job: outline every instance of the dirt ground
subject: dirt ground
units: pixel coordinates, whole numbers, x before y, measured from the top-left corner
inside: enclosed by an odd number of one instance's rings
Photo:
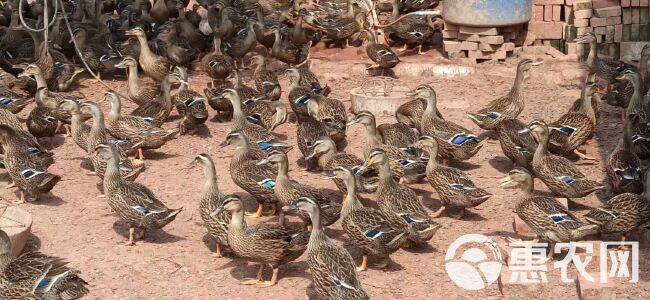
[[[90,284],[89,299],[306,299],[310,296],[310,272],[303,257],[281,268],[279,285],[262,289],[238,284],[241,279],[255,276],[257,266],[235,258],[215,259],[209,255],[214,243],[208,238],[197,210],[204,178],[200,169],[182,169],[199,153],[208,153],[216,160],[220,190],[227,193],[234,192],[244,196],[248,211],[254,210],[255,202],[231,181],[228,169],[232,148],[220,149],[219,145],[230,130],[231,124],[210,119],[201,135],[179,137],[155,152],[147,152],[147,170],[137,180],[150,188],[171,208],[183,207],[184,211],[163,231],[153,233],[134,247],[123,246],[129,229],[109,210],[105,200],[95,197],[97,177],[87,175],[90,164],[81,149],[71,140],[58,135],[55,140],[55,162],[49,170],[64,177],[51,193],[22,207],[34,214],[33,236],[27,247],[66,258]],[[385,270],[371,268],[360,275],[364,288],[374,299],[489,298],[577,298],[575,284],[561,284],[558,270],[550,272],[548,285],[505,286],[503,297],[495,284],[479,291],[466,291],[455,285],[444,271],[444,256],[450,243],[463,234],[480,233],[500,241],[512,234],[513,202],[519,191],[499,189],[498,181],[512,166],[503,155],[497,141],[491,140],[473,159],[454,165],[466,171],[477,184],[493,193],[493,197],[460,220],[444,217],[437,220],[443,226],[428,245],[400,251],[391,256],[393,263]],[[474,72],[468,76],[446,77],[424,76],[397,78],[395,83],[413,88],[421,83],[430,83],[437,91],[439,108],[446,118],[482,133],[465,115],[508,91],[514,79],[517,60],[498,63],[486,63],[473,66]],[[525,84],[526,108],[519,118],[525,121],[540,118],[550,121],[564,113],[579,95],[583,72],[573,60],[551,60],[532,71]],[[368,62],[353,48],[345,51],[351,59],[343,61],[335,50],[314,53],[314,69],[333,90],[332,96],[350,105],[349,90],[368,80],[369,76],[347,75],[353,65]],[[589,154],[600,158],[596,164],[580,164],[580,169],[594,179],[603,180],[605,159],[622,131],[619,110],[604,104],[596,136],[583,147]],[[647,242],[641,245],[640,280],[638,284],[626,284],[590,292],[584,295],[586,299],[646,299],[650,293],[650,250]],[[317,173],[306,173],[297,162],[300,154],[296,146],[289,154],[291,176],[305,183],[334,192],[336,187]],[[348,147],[344,150],[362,156],[366,135],[362,126],[356,125],[348,130]],[[578,200],[572,206],[579,216],[611,196],[603,191]],[[440,206],[438,196],[427,183],[412,185],[432,212]],[[105,88],[84,78],[77,92],[92,100],[99,101]],[[201,91],[209,80],[199,70],[190,77],[190,87]],[[434,55],[416,56],[403,58],[412,62],[450,63]],[[277,131],[286,136],[288,143],[295,145],[295,124],[287,123]],[[327,229],[328,235],[343,244],[346,238],[338,223]],[[127,92],[124,77],[106,81],[120,93]],[[15,190],[0,189],[0,196],[9,200],[16,200]],[[374,205],[374,195],[361,195],[367,205]],[[378,117],[378,123],[395,122],[393,116]],[[123,100],[127,112],[136,106],[127,100]],[[275,222],[278,217],[263,217],[261,222]],[[274,63],[270,65],[280,73],[284,66]],[[6,183],[9,179],[6,174],[0,174],[0,180]],[[350,249],[358,263],[360,256],[354,249]],[[536,190],[547,190],[538,180]],[[247,70],[244,77],[249,83],[251,70]],[[166,123],[166,127],[175,126],[177,119]],[[287,88],[287,78],[281,78],[282,86]],[[20,113],[24,118],[32,107]],[[270,270],[264,275],[270,279]]]

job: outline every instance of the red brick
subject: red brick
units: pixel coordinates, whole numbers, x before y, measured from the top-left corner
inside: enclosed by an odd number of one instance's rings
[[[563,35],[563,25],[566,23],[560,22],[530,22],[528,25],[528,31],[534,34],[537,39],[562,39]]]
[[[614,25],[621,24],[621,16],[612,16],[607,18],[607,25]]]
[[[570,54],[568,55],[574,54],[578,54],[577,47],[578,44],[573,42],[566,42],[566,48],[565,46],[566,52],[566,54]]]
[[[551,5],[545,5],[544,8],[544,16],[543,20],[549,22],[553,20],[553,6]]]
[[[650,0],[640,0],[640,6],[642,7],[646,7],[650,6]]]
[[[559,5],[564,4],[564,0],[533,0],[533,3],[536,5]]]
[[[604,18],[605,17],[619,16],[623,13],[620,6],[615,6],[617,7],[612,7],[596,9],[594,11],[594,15],[598,17]]]
[[[623,25],[622,25],[618,24],[620,25],[615,25],[615,31],[614,38],[614,42],[619,43],[622,41],[622,37]]]
[[[460,52],[460,45],[461,43],[457,41],[443,41],[444,49],[445,52],[449,53],[453,53]]]
[[[503,44],[504,42],[504,37],[502,36],[482,36],[484,37],[480,37],[480,42],[486,44],[496,45]]]
[[[465,34],[470,34],[489,35],[497,35],[498,31],[496,27],[473,27],[461,26],[459,32]]]
[[[474,42],[463,41],[462,43],[461,41],[460,48],[462,50],[477,50],[478,48],[478,43]]]
[[[589,27],[589,19],[574,19],[574,26],[579,27]]]
[[[443,30],[442,32],[443,38],[453,39],[457,39],[458,37],[458,31],[448,30]]]
[[[564,12],[564,21],[571,24],[574,18],[573,13],[572,6],[568,5],[564,5],[566,6],[563,6]]]
[[[459,33],[458,35],[458,39],[462,41],[478,42],[479,40],[479,35],[477,34],[467,34]]]
[[[599,18],[595,17],[590,19],[590,23],[592,27],[597,27],[606,26],[607,24],[607,19],[605,18]]]
[[[575,19],[588,19],[592,17],[593,15],[593,11],[590,9],[586,9],[588,10],[574,10],[573,14]]]
[[[540,5],[534,5],[533,10],[533,21],[543,21],[544,17],[544,6]]]
[[[561,21],[561,16],[562,6],[557,5],[553,5],[555,6],[552,6],[552,20],[555,21]]]
[[[593,28],[589,27],[585,27],[583,28],[577,28],[577,35],[580,36],[584,35],[584,34],[593,32]]]
[[[615,38],[615,26],[613,25],[611,25],[606,27],[606,42],[609,43],[613,43]]]
[[[621,6],[624,7],[630,7],[631,5],[631,0],[621,0]]]
[[[631,0],[631,6],[634,7],[639,7],[640,5],[640,0]]]
[[[602,8],[619,6],[620,5],[620,1],[618,0],[592,0],[592,7],[595,9]],[[633,4],[635,0],[632,0],[632,2]],[[636,0],[637,2],[640,0]]]
[[[508,51],[513,51],[515,48],[515,44],[511,42],[507,42],[509,43],[504,43],[501,48],[501,50]]]

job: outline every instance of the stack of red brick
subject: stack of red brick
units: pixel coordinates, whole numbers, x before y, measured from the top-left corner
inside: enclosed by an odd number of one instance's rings
[[[615,57],[632,57],[642,45],[650,41],[650,0],[534,0],[533,19],[528,25],[528,30],[536,36],[536,44],[549,44],[569,54],[585,54],[589,47],[578,46],[572,41],[577,37],[592,31],[600,44],[599,53]]]
[[[444,50],[450,58],[467,58],[479,60],[504,60],[515,48],[515,44],[524,37],[520,36],[522,26],[496,27],[475,27],[461,26],[445,22],[445,27],[443,31],[443,38]]]

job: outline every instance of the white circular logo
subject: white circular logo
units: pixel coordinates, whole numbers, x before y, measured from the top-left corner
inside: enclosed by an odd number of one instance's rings
[[[496,281],[500,274],[502,266],[502,256],[497,244],[487,237],[480,234],[466,234],[456,239],[448,248],[445,257],[445,268],[448,275],[456,285],[464,289],[471,290],[479,290],[485,288]],[[458,256],[459,248],[467,244],[478,244],[469,246]],[[491,254],[491,258],[486,255],[486,251]]]

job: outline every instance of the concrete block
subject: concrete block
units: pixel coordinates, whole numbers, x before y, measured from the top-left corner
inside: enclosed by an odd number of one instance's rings
[[[22,251],[26,243],[30,236],[32,223],[33,222],[32,215],[28,212],[16,206],[0,206],[0,227],[9,237],[11,243],[13,255],[18,256]]]
[[[650,21],[650,10],[647,8],[645,7],[640,9],[639,18],[639,23],[642,24],[648,24]]]
[[[620,1],[618,0],[592,0],[592,7],[595,9],[611,7],[615,7],[620,5]],[[632,3],[634,3],[634,0],[632,0]],[[635,0],[637,1],[639,0]]]
[[[470,34],[489,35],[497,35],[499,30],[495,27],[474,27],[460,26],[460,28],[459,32],[465,34]]]
[[[574,11],[585,10],[592,10],[593,6],[591,0],[578,0],[573,2],[573,9]]]
[[[467,34],[459,33],[458,35],[458,39],[462,41],[478,42],[479,40],[479,35],[477,34]]]
[[[562,10],[562,6],[558,5],[554,5],[553,7],[552,5],[552,20],[555,21],[561,21]]]
[[[573,23],[575,27],[589,27],[589,19],[574,19]]]
[[[460,45],[460,50],[466,50],[471,51],[478,50],[478,43],[476,42],[462,41]]]
[[[544,5],[544,16],[543,20],[547,22],[553,21],[553,5]]]
[[[448,39],[458,39],[458,35],[459,35],[458,31],[448,30],[443,30],[442,33],[443,38]]]
[[[511,42],[507,42],[501,45],[501,50],[507,51],[513,51],[515,48],[515,43]]]
[[[565,46],[566,52],[566,54],[570,55],[575,54],[577,55],[578,54],[578,50],[577,48],[578,44],[573,42],[566,42]]]
[[[607,18],[592,17],[590,20],[591,27],[599,27],[606,26],[607,24]]]
[[[495,36],[486,36],[480,37],[480,42],[486,44],[496,45],[503,44],[504,42],[504,37],[499,35]]]
[[[636,8],[632,8],[631,12],[632,24],[640,24],[640,12],[641,8],[635,7]]]
[[[460,47],[461,43],[462,42],[456,41],[443,41],[443,43],[444,51],[448,53],[456,53],[461,51]]]
[[[499,44],[489,44],[481,42],[479,44],[479,50],[482,51],[489,52],[493,52],[499,50],[501,45]]]
[[[616,6],[614,7],[610,7],[604,8],[594,9],[594,14],[595,16],[605,18],[615,16],[619,16],[623,13],[620,6]]]
[[[620,24],[614,26],[614,42],[619,43],[622,41],[623,27],[624,26]]]
[[[612,16],[607,18],[607,25],[614,25],[621,24],[621,16]]]
[[[622,24],[632,24],[632,8],[628,7],[622,9]]]
[[[631,25],[623,25],[622,42],[625,42],[630,41],[631,31]]]
[[[640,25],[638,24],[631,24],[631,28],[630,39],[632,41],[638,41],[639,39],[640,29]]]
[[[588,19],[592,17],[593,15],[593,10],[589,9],[581,10],[575,10],[575,7],[573,12],[574,16],[574,19]]]
[[[642,48],[647,44],[649,43],[646,42],[621,42],[619,52],[620,50],[620,59],[628,61],[637,60],[640,58]]]
[[[563,27],[565,23],[561,22],[530,22],[528,25],[528,31],[533,33],[539,39],[562,39],[563,31]]]

